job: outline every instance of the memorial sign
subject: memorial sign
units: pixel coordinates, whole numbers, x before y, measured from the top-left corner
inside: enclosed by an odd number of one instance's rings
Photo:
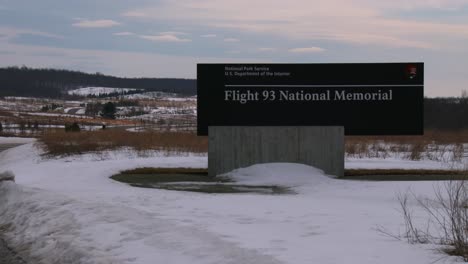
[[[424,67],[423,63],[411,62],[409,63],[351,63],[311,64],[198,64],[197,71],[198,106],[198,135],[208,135],[208,126],[344,126],[346,135],[423,135],[423,103]]]

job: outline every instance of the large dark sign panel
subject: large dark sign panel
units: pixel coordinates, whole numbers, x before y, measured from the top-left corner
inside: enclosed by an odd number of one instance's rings
[[[424,64],[415,63],[376,63],[322,64],[198,64],[197,71],[198,106],[198,135],[208,135],[208,126],[345,126],[345,135],[423,135],[423,104]]]

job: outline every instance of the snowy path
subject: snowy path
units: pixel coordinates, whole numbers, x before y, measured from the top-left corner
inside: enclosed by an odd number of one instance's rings
[[[266,255],[261,254],[254,250],[240,248],[234,243],[226,241],[211,233],[203,230],[181,225],[160,217],[156,214],[128,207],[101,202],[79,201],[55,194],[45,194],[37,190],[25,190],[16,186],[10,186],[5,195],[8,199],[8,192],[21,197],[21,202],[16,208],[12,208],[15,212],[7,212],[6,215],[24,213],[20,220],[27,222],[28,228],[35,227],[39,230],[14,230],[15,237],[21,237],[22,242],[31,243],[37,238],[46,237],[45,241],[32,247],[33,252],[49,252],[31,261],[35,263],[41,261],[45,263],[154,263],[155,259],[163,263],[251,263],[268,264],[281,263]],[[33,219],[27,215],[30,211],[34,216],[36,211],[40,213]],[[102,252],[113,252],[108,257]],[[68,237],[71,241],[64,241],[63,237]],[[45,207],[48,211],[42,211],[40,207]],[[55,254],[50,254],[52,250],[56,250]],[[29,237],[31,232],[38,232]],[[99,245],[105,246],[99,249]]]
[[[24,263],[21,258],[18,257],[16,253],[9,248],[7,243],[6,242],[3,237],[3,232],[4,231],[0,230],[0,264],[22,264]],[[27,139],[26,140],[22,139],[17,140],[19,139],[14,140],[10,139],[7,139],[3,141],[7,143],[1,143],[2,141],[0,140],[0,152],[16,147],[28,142],[31,142],[31,140]]]
[[[0,153],[0,171],[9,169],[15,173],[18,184],[5,184],[0,187],[0,202],[0,222],[16,222],[18,227],[7,235],[19,246],[29,244],[32,251],[27,253],[38,263],[114,263],[224,264],[245,263],[292,264],[329,263],[390,264],[401,263],[428,264],[441,257],[430,245],[411,245],[381,235],[374,230],[379,224],[397,232],[402,226],[395,194],[411,186],[416,193],[431,195],[433,186],[432,182],[360,182],[331,179],[318,174],[309,167],[298,165],[256,167],[256,170],[239,172],[239,177],[247,181],[252,176],[271,175],[270,179],[280,179],[298,186],[298,195],[207,194],[136,188],[113,181],[107,177],[124,169],[148,166],[175,167],[206,167],[206,157],[193,156],[140,158],[130,157],[124,153],[111,153],[99,156],[88,155],[54,160],[42,160],[31,143]],[[446,258],[443,263],[451,263],[452,258]]]
[[[0,152],[4,151],[8,149],[16,147],[22,144],[0,144]]]
[[[17,254],[8,247],[7,243],[3,240],[2,235],[2,231],[0,231],[0,264],[25,264],[23,260],[17,256]]]
[[[2,152],[8,149],[12,148],[28,143],[34,142],[36,140],[33,138],[28,138],[10,137],[0,137],[0,152]]]

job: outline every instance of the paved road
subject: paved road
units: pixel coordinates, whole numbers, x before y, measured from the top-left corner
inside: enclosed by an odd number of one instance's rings
[[[0,264],[26,264],[26,262],[21,259],[12,249],[8,247],[6,242],[3,236],[1,228],[0,230]],[[12,148],[20,145],[22,144],[0,144],[0,152],[1,152],[10,148]]]

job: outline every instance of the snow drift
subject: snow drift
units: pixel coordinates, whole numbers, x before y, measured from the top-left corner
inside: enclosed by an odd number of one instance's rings
[[[383,236],[374,230],[376,226],[383,226],[390,230],[402,228],[402,220],[395,197],[396,192],[412,187],[417,194],[433,194],[433,182],[367,182],[336,180],[325,175],[319,170],[305,165],[284,163],[260,164],[230,172],[226,176],[244,184],[281,185],[301,190],[294,195],[222,194],[207,194],[132,187],[108,178],[122,170],[140,167],[207,167],[207,158],[198,156],[184,156],[130,157],[124,153],[113,152],[103,156],[86,155],[44,160],[31,143],[0,153],[0,171],[10,170],[16,175],[16,183],[9,181],[0,183],[0,227],[6,228],[4,235],[21,254],[28,256],[32,263],[47,264],[106,264],[110,263],[139,264],[167,263],[176,264],[284,264],[335,263],[388,264],[401,263],[427,264],[444,256],[434,250],[434,245],[412,245]]]
[[[274,185],[288,187],[297,187],[307,185],[315,185],[330,181],[330,176],[325,175],[323,171],[314,167],[302,164],[290,163],[266,163],[262,164],[257,164],[247,167],[237,169],[222,175],[221,176],[227,177],[235,181],[236,183],[248,185]]]

